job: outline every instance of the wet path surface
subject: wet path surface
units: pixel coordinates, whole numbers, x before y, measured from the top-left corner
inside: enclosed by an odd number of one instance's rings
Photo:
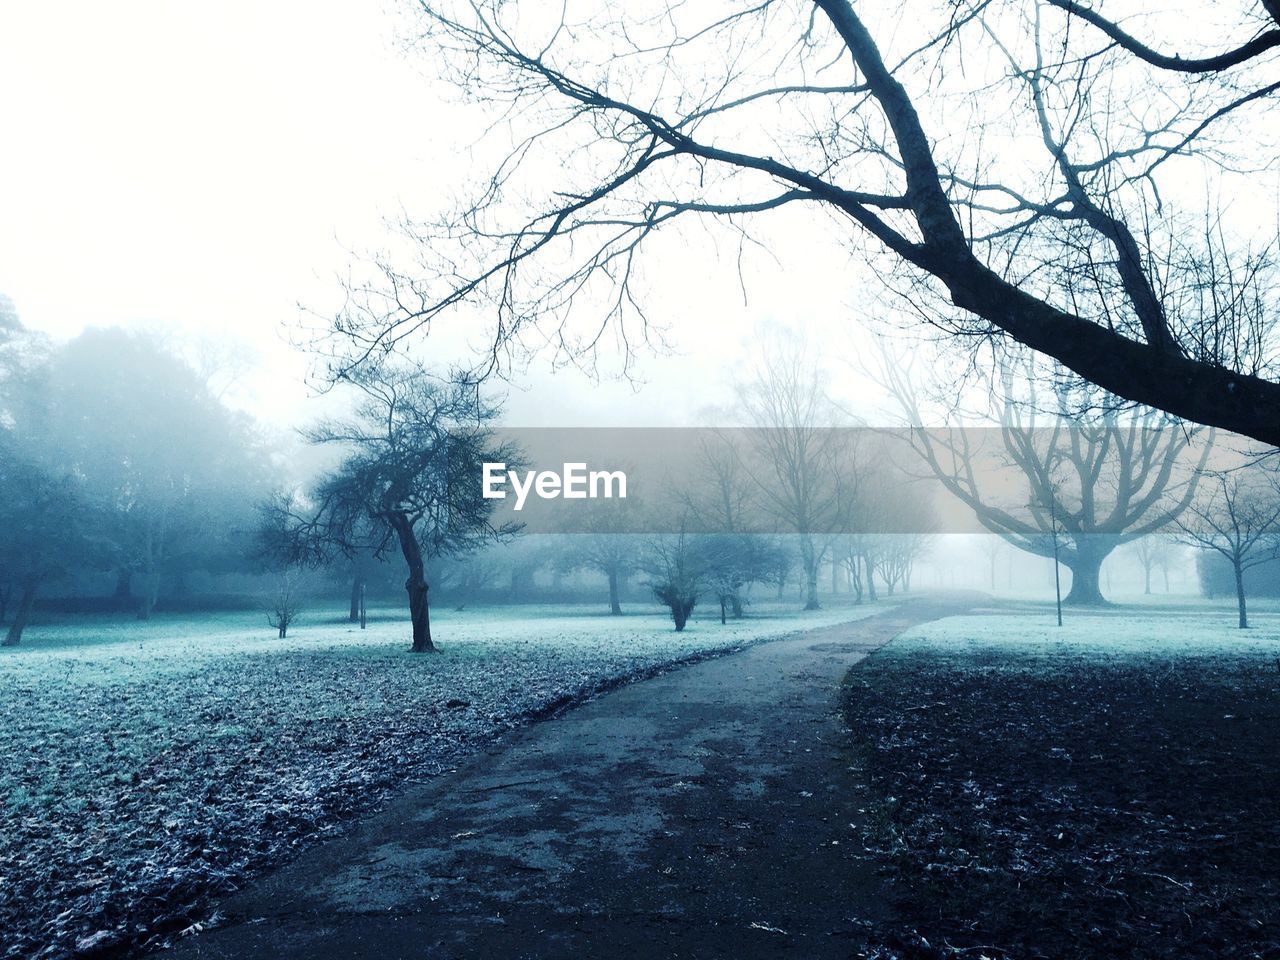
[[[911,625],[963,611],[966,598],[909,601],[869,619],[807,632],[631,685],[515,735],[454,773],[414,788],[340,839],[315,848],[221,904],[222,926],[184,941],[164,957],[434,958],[847,957],[860,920],[882,911],[873,864],[863,861],[852,828],[867,800],[839,713],[839,684],[849,667]]]

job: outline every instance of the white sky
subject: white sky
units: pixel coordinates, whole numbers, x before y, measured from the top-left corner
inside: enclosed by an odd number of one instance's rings
[[[298,302],[321,310],[336,304],[348,252],[379,245],[386,219],[405,209],[438,209],[466,169],[466,150],[479,128],[395,48],[396,24],[381,6],[353,0],[330,2],[220,0],[212,5],[136,0],[124,5],[75,0],[58,4],[0,4],[0,252],[0,290],[13,297],[25,324],[63,339],[92,324],[160,328],[188,337],[242,343],[256,363],[235,400],[272,424],[304,423],[319,411],[303,382],[308,359],[287,342],[288,327],[298,318]],[[753,284],[751,305],[745,308],[733,268],[713,261],[685,262],[671,275],[672,295],[655,304],[676,335],[675,354],[641,363],[642,389],[619,381],[596,385],[573,371],[551,376],[542,363],[509,403],[509,418],[517,424],[687,424],[698,407],[725,399],[722,361],[749,350],[752,333],[761,321],[844,329],[850,324],[837,315],[860,296],[852,262],[842,253],[784,244],[768,281]]]
[[[304,424],[326,408],[303,383],[310,359],[288,342],[302,304],[323,313],[337,307],[351,255],[382,246],[402,210],[428,217],[444,208],[483,161],[468,153],[484,122],[474,109],[449,103],[453,90],[429,77],[433,65],[400,53],[402,0],[351,0],[191,3],[137,0],[122,4],[69,0],[59,3],[0,3],[0,243],[0,290],[13,298],[26,325],[66,339],[90,324],[171,330],[178,338],[241,345],[254,364],[231,399],[272,425]],[[761,325],[801,325],[826,351],[836,389],[846,404],[865,414],[873,392],[855,365],[868,354],[871,337],[859,319],[879,313],[889,294],[806,209],[774,211],[758,222],[771,254],[755,253],[745,263],[750,301],[744,305],[733,248],[722,253],[699,235],[646,252],[647,274],[662,281],[648,307],[672,335],[673,354],[640,359],[637,385],[610,379],[598,384],[573,370],[551,375],[547,356],[511,391],[507,418],[515,425],[662,425],[696,423],[703,408],[728,400],[727,380],[735,360],[760,348],[754,338]],[[1255,184],[1264,200],[1235,203],[1272,226],[1277,172],[1269,171]],[[430,344],[432,354],[466,339],[449,335]]]

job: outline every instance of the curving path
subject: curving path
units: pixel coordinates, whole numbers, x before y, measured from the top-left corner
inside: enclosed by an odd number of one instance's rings
[[[704,958],[847,957],[860,921],[882,910],[874,864],[861,859],[854,829],[867,799],[838,709],[838,686],[849,667],[911,625],[962,611],[973,599],[958,596],[908,601],[868,619],[800,634],[633,684],[513,736],[455,773],[414,788],[341,839],[319,846],[221,904],[222,926],[184,941],[163,956],[175,958],[486,958]]]

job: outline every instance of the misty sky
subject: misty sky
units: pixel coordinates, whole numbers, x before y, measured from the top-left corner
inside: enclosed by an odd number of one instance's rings
[[[300,303],[323,313],[337,304],[351,252],[377,248],[387,235],[385,222],[403,210],[435,212],[462,187],[483,119],[449,100],[453,91],[428,77],[430,66],[402,52],[405,23],[391,14],[394,4],[300,2],[176,4],[152,0],[120,6],[80,2],[0,7],[0,83],[11,95],[0,101],[0,127],[6,144],[0,188],[0,290],[12,296],[26,324],[63,338],[96,323],[176,331],[184,339],[243,344],[254,364],[231,399],[271,423],[311,420],[317,411],[303,382],[309,360],[287,341]],[[571,371],[551,376],[544,358],[511,396],[507,415],[513,423],[666,425],[693,422],[702,407],[728,400],[728,362],[751,352],[759,325],[803,323],[812,338],[829,335],[848,345],[853,318],[883,293],[857,261],[802,217],[771,216],[774,253],[747,263],[749,303],[744,305],[735,258],[709,243],[653,263],[663,280],[654,311],[669,326],[673,353],[640,362],[641,389],[609,378],[617,364],[606,358],[602,385]],[[845,396],[859,391],[857,372],[838,362],[831,369]]]

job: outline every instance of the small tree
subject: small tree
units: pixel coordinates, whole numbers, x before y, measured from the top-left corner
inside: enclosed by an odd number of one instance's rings
[[[900,588],[904,591],[909,591],[911,580],[917,561],[927,554],[932,544],[932,536],[922,533],[898,533],[885,537],[883,543],[881,569],[889,595],[893,596],[896,589]]]
[[[634,529],[638,501],[633,498],[590,501],[583,506],[586,511],[586,533],[570,535],[568,546],[557,559],[556,568],[565,572],[580,569],[589,569],[604,576],[608,582],[610,613],[615,616],[621,615],[620,596],[621,586],[637,566],[639,547],[636,536],[629,532]]]
[[[677,632],[683,630],[697,602],[701,586],[701,578],[691,542],[682,527],[679,534],[655,538],[651,543],[645,565],[651,576],[650,586],[656,598],[669,609]]]
[[[1144,594],[1152,594],[1151,582],[1153,571],[1159,570],[1163,573],[1165,593],[1169,592],[1169,569],[1173,559],[1173,544],[1167,537],[1156,535],[1141,538],[1133,544],[1133,553],[1143,570],[1144,584]]]
[[[1241,630],[1249,627],[1244,582],[1244,571],[1274,558],[1280,553],[1280,502],[1275,483],[1262,483],[1254,474],[1214,473],[1204,483],[1205,488],[1178,523],[1184,543],[1216,552],[1226,558],[1233,570],[1238,608],[1238,625]]]
[[[749,584],[772,581],[780,564],[779,554],[783,550],[772,537],[752,534],[708,534],[694,538],[689,545],[694,567],[699,571],[699,580],[719,604],[721,622],[725,624],[727,617],[742,618],[744,605],[743,591]]]
[[[267,614],[267,619],[270,626],[277,629],[279,639],[285,639],[290,626],[297,618],[302,608],[302,601],[300,592],[301,578],[298,570],[291,568],[281,573],[277,582],[276,591]]]

